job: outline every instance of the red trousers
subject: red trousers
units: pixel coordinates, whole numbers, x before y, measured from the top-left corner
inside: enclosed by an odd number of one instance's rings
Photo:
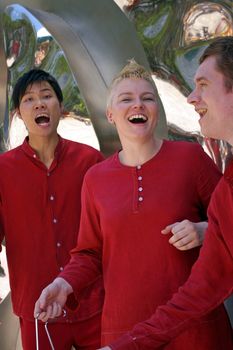
[[[81,322],[69,323],[48,323],[48,330],[55,349],[56,350],[71,350],[72,346],[76,349],[95,350],[100,347],[101,323],[101,313],[89,319]],[[24,319],[20,318],[20,322],[23,350],[32,350],[36,349],[36,342],[35,323]],[[38,321],[39,345],[39,350],[52,350],[45,330],[45,324]]]

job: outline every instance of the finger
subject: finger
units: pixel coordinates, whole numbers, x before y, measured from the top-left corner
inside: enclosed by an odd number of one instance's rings
[[[34,318],[38,318],[39,314],[41,313],[42,309],[40,306],[40,304],[39,300],[38,300],[35,305],[34,310]]]
[[[191,242],[187,244],[180,247],[175,247],[179,250],[182,251],[186,251],[194,248],[198,246],[198,245],[193,242]]]
[[[52,310],[50,316],[50,318],[55,318],[61,315],[62,313],[62,309],[60,305],[56,302],[54,302],[52,306]]]
[[[180,248],[191,243],[192,241],[189,236],[186,236],[182,237],[182,238],[178,240],[173,243],[171,243],[174,247],[179,248]]]
[[[190,239],[188,240],[192,240],[193,239],[192,234],[188,233],[184,230],[180,230],[173,234],[173,236],[169,239],[169,243],[173,244],[181,240],[186,238],[186,237]]]
[[[170,233],[173,227],[179,223],[174,223],[172,224],[171,224],[167,226],[162,230],[161,231],[162,234],[166,234]]]

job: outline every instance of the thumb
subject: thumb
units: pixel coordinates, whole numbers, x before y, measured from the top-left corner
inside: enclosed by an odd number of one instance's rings
[[[173,226],[174,225],[169,225],[167,226],[162,230],[161,231],[162,234],[166,234],[170,233]]]
[[[167,226],[162,230],[161,231],[162,234],[167,234],[171,232],[172,233],[171,231],[173,227],[177,225],[177,221],[176,223],[171,224]]]

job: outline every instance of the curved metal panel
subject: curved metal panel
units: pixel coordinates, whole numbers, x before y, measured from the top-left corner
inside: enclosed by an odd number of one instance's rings
[[[145,66],[149,67],[149,65],[143,48],[137,37],[136,32],[133,26],[113,1],[107,0],[100,0],[97,2],[83,0],[75,1],[69,0],[67,7],[67,3],[52,1],[48,2],[43,0],[33,2],[29,0],[22,0],[17,3],[23,6],[39,20],[48,30],[56,40],[62,48],[72,72],[78,83],[82,95],[85,101],[100,143],[101,150],[106,154],[112,153],[119,145],[118,137],[115,130],[107,121],[105,117],[105,100],[107,87],[115,74],[125,64],[126,60],[132,57]],[[7,83],[6,65],[4,57],[3,38],[0,37],[1,42],[0,65],[4,72],[0,81],[3,91]],[[159,132],[166,137],[166,121],[161,104],[161,118],[159,128]],[[0,115],[3,120],[7,104],[7,97],[4,90],[0,105]],[[11,1],[3,0],[0,6],[1,13],[5,10],[6,6],[11,4]],[[0,28],[1,36],[4,28]]]

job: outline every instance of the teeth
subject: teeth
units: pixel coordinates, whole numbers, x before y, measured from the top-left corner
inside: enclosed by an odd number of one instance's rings
[[[136,119],[142,119],[144,121],[148,120],[147,119],[147,117],[143,115],[139,114],[138,115],[134,115],[129,117],[129,121],[132,121]]]
[[[46,114],[39,114],[35,116],[37,117],[35,118],[44,117],[48,118],[50,117]]]
[[[203,115],[207,112],[207,109],[203,108],[199,109],[196,110],[198,114]]]

